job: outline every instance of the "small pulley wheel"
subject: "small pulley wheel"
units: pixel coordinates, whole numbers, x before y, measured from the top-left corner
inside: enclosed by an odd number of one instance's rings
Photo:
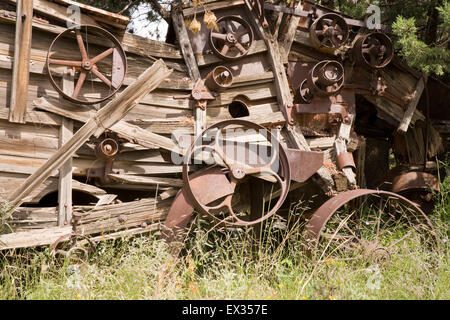
[[[379,32],[373,32],[360,37],[356,40],[354,48],[355,50],[356,60],[361,64],[367,66],[371,68],[378,69],[386,67],[392,60],[394,55],[394,51],[392,42],[390,38],[383,33]]]
[[[337,94],[341,90],[344,83],[344,68],[340,62],[329,60],[325,60],[316,64],[310,71],[306,80],[309,88],[313,94],[318,94],[324,96],[331,96]]]
[[[324,48],[336,50],[345,44],[348,39],[349,35],[349,27],[348,25],[342,16],[333,13],[329,13],[323,15],[319,18],[314,21],[310,28],[310,34],[312,42],[317,49]]]
[[[217,56],[223,59],[230,60],[238,59],[248,54],[249,49],[254,41],[254,35],[251,27],[248,22],[237,16],[225,16],[218,19],[217,22],[219,32],[213,29],[210,33],[209,39],[211,48]]]

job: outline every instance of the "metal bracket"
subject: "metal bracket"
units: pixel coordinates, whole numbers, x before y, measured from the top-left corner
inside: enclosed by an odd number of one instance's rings
[[[191,99],[195,100],[195,106],[201,108],[202,110],[206,110],[207,102],[209,100],[215,100],[217,96],[217,93],[213,92],[210,91],[205,85],[203,80],[199,79],[195,84],[190,94],[184,95],[176,95],[172,97],[175,99]]]

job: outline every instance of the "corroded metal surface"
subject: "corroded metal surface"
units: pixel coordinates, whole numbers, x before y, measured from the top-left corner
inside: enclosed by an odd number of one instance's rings
[[[306,225],[307,235],[308,240],[318,243],[321,236],[321,233],[328,221],[332,216],[335,213],[344,205],[355,199],[369,195],[384,196],[393,198],[405,203],[416,211],[424,220],[431,229],[431,230],[435,230],[431,222],[426,215],[417,204],[398,194],[386,191],[363,189],[358,189],[341,193],[325,202],[313,215]],[[438,243],[437,238],[436,241]]]
[[[323,152],[306,151],[295,149],[290,149],[286,149],[286,154],[289,160],[291,176],[291,179],[298,182],[304,182],[308,179],[322,167],[324,159],[324,155]]]
[[[350,152],[343,152],[336,156],[337,164],[338,169],[341,170],[344,168],[349,167],[356,169],[356,166],[354,161],[353,154]]]
[[[234,193],[234,188],[229,182],[222,170],[218,167],[211,167],[191,174],[190,186],[195,194],[201,195],[201,201],[205,203],[209,203],[227,196]],[[163,230],[163,238],[170,242],[178,240],[182,237],[183,233],[191,220],[194,211],[194,207],[191,203],[185,185],[178,193],[173,201],[166,218]]]
[[[392,180],[391,191],[396,193],[400,193],[406,191],[425,189],[432,189],[438,192],[440,191],[439,180],[433,175],[429,173],[423,172],[408,172],[395,176]]]

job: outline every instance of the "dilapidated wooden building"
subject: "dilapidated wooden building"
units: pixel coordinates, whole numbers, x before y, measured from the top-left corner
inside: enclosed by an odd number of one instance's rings
[[[51,244],[75,234],[100,239],[159,230],[161,226],[185,228],[193,211],[214,215],[207,205],[219,199],[244,211],[253,207],[247,217],[237,217],[231,208],[228,215],[220,212],[218,220],[233,226],[256,225],[290,202],[295,202],[303,195],[319,194],[321,199],[367,188],[408,195],[424,207],[429,200],[429,190],[439,190],[437,156],[448,150],[450,89],[448,85],[410,68],[396,56],[387,26],[373,31],[361,21],[307,1],[277,1],[243,0],[206,1],[200,6],[174,1],[170,13],[165,15],[169,28],[166,43],[150,40],[126,32],[129,18],[67,0],[2,0],[0,7],[0,195],[5,201],[0,249]],[[229,163],[223,156],[219,167],[189,166],[173,161],[172,154],[185,155],[193,151],[191,144],[207,128],[220,130],[230,126],[272,130],[268,142],[281,141],[280,168],[272,178],[264,177],[263,170]],[[267,201],[267,183],[275,183],[279,188],[271,197],[278,199],[271,206],[257,203]],[[80,12],[80,25],[73,24],[73,14]],[[260,137],[250,137],[251,142],[260,141]]]

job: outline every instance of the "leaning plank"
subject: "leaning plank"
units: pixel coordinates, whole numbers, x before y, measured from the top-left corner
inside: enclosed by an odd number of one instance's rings
[[[29,73],[32,32],[33,8],[33,0],[18,0],[17,5],[16,32],[15,39],[14,56],[13,77],[9,119],[11,122],[24,123],[24,117],[27,107],[27,95],[29,80]]]
[[[141,176],[137,175],[117,174],[109,174],[108,176],[112,179],[116,181],[130,184],[157,185],[163,187],[182,187],[184,182],[180,179],[169,178],[153,177]]]
[[[41,229],[32,230],[0,235],[0,251],[9,249],[40,246],[53,244],[59,237],[70,235],[72,231],[72,226],[67,226],[63,227],[52,227]]]
[[[173,24],[174,29],[177,36],[178,40],[190,77],[194,83],[201,78],[201,77],[197,62],[194,56],[193,50],[191,44],[184,21],[183,14],[181,11],[173,10],[172,16]],[[201,110],[203,109],[194,106],[195,122],[195,129],[194,127],[195,135],[197,136],[206,129],[206,110]]]
[[[287,33],[284,36],[283,46],[285,51],[285,54],[288,55],[291,49],[291,47],[295,37],[297,28],[301,17],[293,15],[290,20]],[[303,1],[299,1],[299,2],[296,8],[298,10],[302,10],[303,8]]]
[[[114,99],[96,113],[97,114],[82,126],[66,144],[32,175],[10,196],[11,209],[8,214],[22,203],[23,199],[51,175],[52,171],[57,169],[72,156],[75,151],[93,135],[97,137],[101,135],[104,131],[122,119],[135,105],[139,103],[140,99],[158,86],[158,84],[171,74],[172,71],[168,69],[162,60],[159,60],[151,67],[146,70],[132,85],[128,87]]]
[[[418,82],[416,89],[414,93],[414,96],[409,103],[403,117],[397,130],[401,133],[405,134],[407,132],[415,111],[419,102],[420,98],[421,97],[426,84],[427,80],[425,77],[421,77]]]

